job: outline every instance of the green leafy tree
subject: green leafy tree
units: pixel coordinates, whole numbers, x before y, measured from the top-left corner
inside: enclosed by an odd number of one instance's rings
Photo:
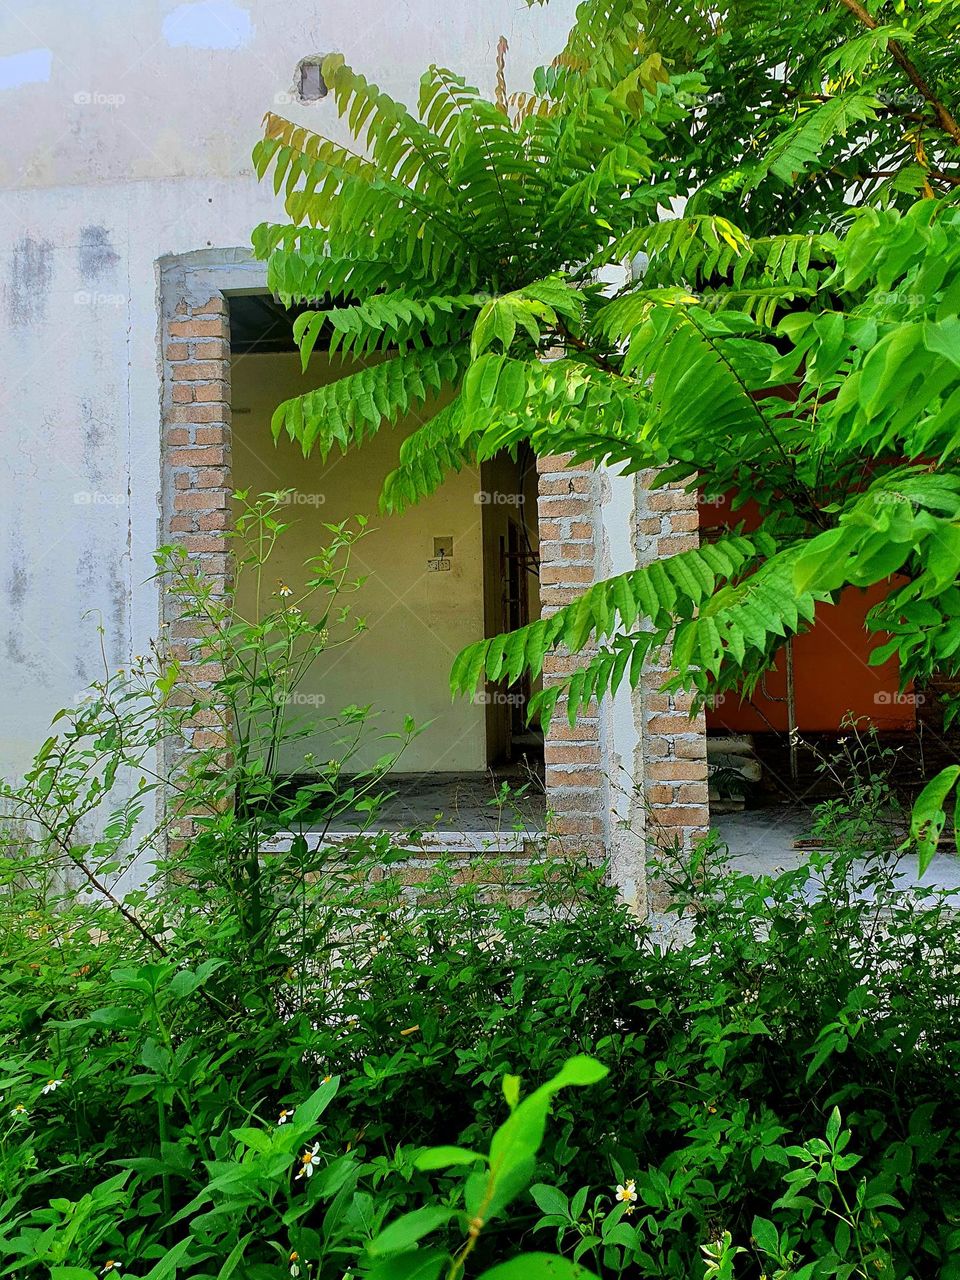
[[[706,696],[755,684],[783,644],[847,586],[867,587],[901,575],[869,617],[877,664],[897,654],[904,682],[960,666],[960,471],[960,213],[956,97],[958,3],[795,5],[734,2],[724,11],[690,0],[667,9],[630,0],[587,0],[563,50],[524,93],[508,94],[502,41],[493,101],[453,72],[433,66],[423,77],[416,116],[332,55],[322,65],[337,110],[357,140],[354,151],[271,115],[255,161],[285,194],[289,224],[259,227],[254,238],[271,286],[285,302],[308,305],[295,327],[305,367],[318,343],[364,366],[278,407],[272,426],[321,456],[355,446],[445,386],[456,393],[405,442],[382,496],[386,510],[399,509],[436,489],[448,472],[521,445],[600,464],[756,504],[759,528],[727,527],[717,540],[598,583],[557,614],[464,651],[453,668],[454,689],[539,671],[551,649],[590,650],[582,669],[538,695],[534,709],[546,718],[564,693],[570,712],[640,675],[652,653],[672,642],[676,684]],[[927,794],[916,828],[928,854],[951,775]]]

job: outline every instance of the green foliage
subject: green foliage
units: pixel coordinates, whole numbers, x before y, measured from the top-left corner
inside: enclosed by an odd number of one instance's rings
[[[357,140],[357,156],[271,116],[256,161],[285,190],[290,227],[259,229],[253,240],[281,297],[313,300],[321,308],[297,323],[305,360],[323,333],[332,351],[387,353],[382,363],[280,407],[274,425],[310,449],[358,443],[445,381],[455,399],[437,403],[385,485],[384,504],[396,510],[437,489],[444,474],[525,443],[539,454],[564,454],[752,506],[761,525],[746,556],[732,527],[714,547],[676,557],[676,567],[625,575],[506,640],[484,641],[457,661],[453,687],[538,671],[556,645],[591,652],[587,666],[536,700],[543,717],[564,694],[571,712],[631,679],[675,631],[676,685],[693,691],[695,708],[712,695],[755,686],[785,640],[812,624],[817,603],[835,602],[844,589],[887,584],[891,593],[868,617],[876,663],[897,655],[903,682],[960,671],[960,516],[955,458],[960,434],[960,129],[952,112],[960,61],[954,36],[958,3],[794,5],[788,14],[762,0],[735,0],[718,12],[690,0],[669,11],[641,0],[584,0],[564,50],[519,95],[507,96],[502,49],[495,103],[443,68],[426,71],[416,118],[334,57],[328,67],[341,117]]]
[[[371,1280],[568,1280],[887,1276],[953,1275],[960,1238],[957,1047],[960,1042],[960,958],[954,894],[919,894],[902,876],[884,776],[856,774],[847,800],[823,808],[816,833],[827,849],[794,870],[757,879],[731,872],[711,845],[657,866],[670,915],[641,925],[608,884],[604,868],[542,852],[521,866],[484,856],[465,869],[438,864],[415,901],[403,881],[406,839],[366,830],[333,844],[325,828],[359,788],[328,765],[291,797],[270,763],[297,726],[268,718],[302,657],[321,663],[336,639],[321,632],[345,565],[347,531],[331,531],[333,561],[321,554],[304,589],[281,586],[276,607],[246,621],[165,552],[184,610],[197,609],[210,626],[191,667],[211,658],[207,693],[180,708],[165,664],[101,682],[84,712],[64,715],[22,789],[10,791],[0,878],[0,1273],[30,1280],[91,1280],[114,1272],[144,1278],[341,1280],[346,1273]],[[72,807],[90,817],[88,787],[104,807],[186,715],[215,707],[233,716],[234,759],[211,747],[201,766],[170,776],[203,821],[169,850],[176,809],[147,832],[114,821],[103,841],[85,841]],[[236,571],[257,571],[283,531],[270,497],[240,516]],[[125,890],[117,876],[133,851],[160,861],[149,887]]]

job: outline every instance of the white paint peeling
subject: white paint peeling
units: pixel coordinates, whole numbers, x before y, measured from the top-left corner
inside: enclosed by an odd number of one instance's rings
[[[192,2],[180,4],[164,20],[162,30],[165,41],[172,47],[189,47],[213,50],[238,50],[251,42],[254,32],[254,25],[249,11],[230,0],[192,0]]]
[[[11,89],[34,83],[47,83],[51,77],[53,55],[49,48],[36,48],[5,56],[0,58],[0,89]]]

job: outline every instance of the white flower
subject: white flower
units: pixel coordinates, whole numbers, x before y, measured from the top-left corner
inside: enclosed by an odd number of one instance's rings
[[[118,1273],[122,1270],[121,1264],[117,1261],[112,1259],[108,1259],[99,1274],[102,1276]]]
[[[11,1118],[17,1118],[26,1116],[29,1114],[26,1107],[21,1104],[17,1104],[10,1112]]]
[[[318,1154],[319,1148],[319,1143],[315,1143],[312,1148],[305,1149],[300,1158],[301,1167],[296,1175],[296,1179],[311,1178],[315,1167],[319,1167],[322,1162]]]
[[[288,1261],[289,1263],[289,1272],[290,1276],[295,1278],[300,1275],[299,1256],[297,1250],[290,1253]]]
[[[41,1094],[45,1095],[54,1092],[58,1087],[64,1083],[64,1079],[51,1079],[41,1088]]]
[[[616,1199],[621,1202],[625,1202],[631,1204],[637,1200],[637,1196],[634,1179],[628,1179],[625,1184],[618,1184],[616,1188]]]
[[[292,590],[285,582],[280,582],[278,593],[281,598],[287,598],[293,594]]]
[[[277,1122],[278,1125],[283,1125],[292,1117],[295,1111],[295,1108],[282,1108],[279,1114]]]

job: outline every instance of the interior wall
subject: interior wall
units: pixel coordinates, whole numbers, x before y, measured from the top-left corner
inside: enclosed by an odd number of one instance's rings
[[[293,489],[285,514],[293,526],[284,537],[260,594],[270,598],[283,580],[298,595],[309,574],[303,563],[329,539],[325,527],[363,514],[370,518],[369,531],[354,549],[354,575],[367,578],[360,591],[343,599],[367,624],[366,632],[322,656],[300,692],[292,714],[303,714],[319,727],[308,738],[290,745],[281,764],[295,773],[308,750],[325,759],[339,756],[336,733],[322,721],[349,705],[372,705],[380,732],[399,731],[407,714],[430,726],[409,746],[396,769],[405,772],[455,772],[483,770],[486,765],[485,707],[463,698],[452,701],[447,677],[459,649],[484,636],[482,513],[477,470],[452,475],[435,494],[401,515],[379,516],[377,506],[383,479],[396,464],[400,445],[428,414],[413,415],[344,456],[335,452],[324,466],[318,456],[305,461],[300,448],[284,436],[274,447],[269,422],[276,405],[350,369],[340,358],[316,354],[305,377],[297,354],[238,355],[232,362],[233,454],[234,489],[254,493]],[[434,538],[454,539],[448,570],[433,571]],[[395,745],[370,740],[354,762],[367,765]],[[255,607],[254,584],[241,581],[237,601],[245,611]],[[351,627],[331,628],[331,642],[344,637]]]

